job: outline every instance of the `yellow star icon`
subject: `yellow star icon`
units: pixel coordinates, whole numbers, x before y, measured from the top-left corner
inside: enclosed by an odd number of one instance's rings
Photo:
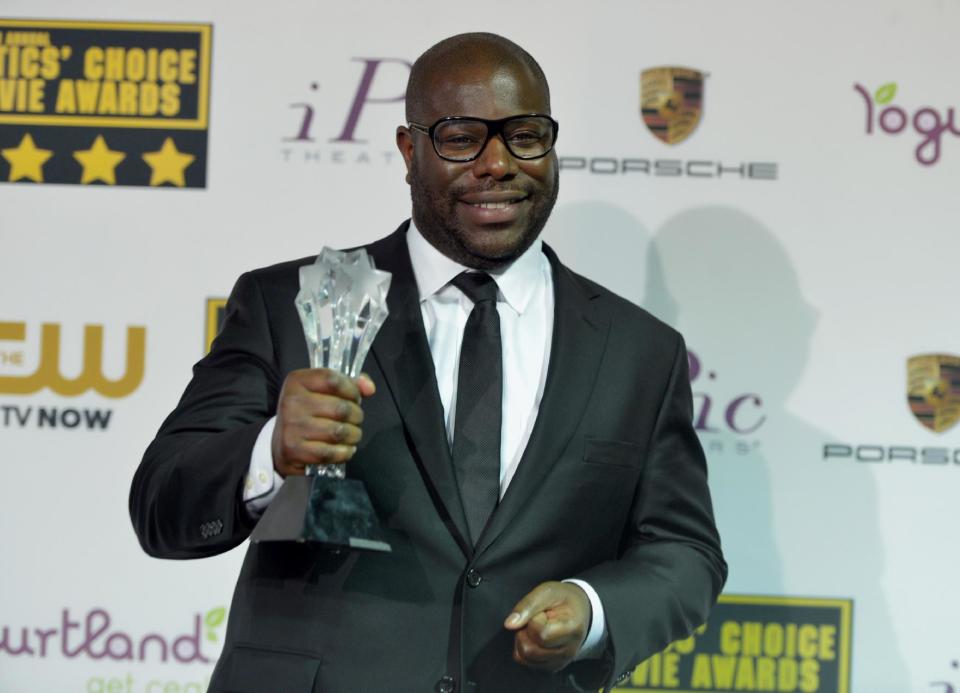
[[[127,156],[121,152],[110,150],[107,145],[103,136],[99,134],[90,149],[75,151],[73,157],[82,165],[83,169],[81,180],[81,184],[86,184],[99,180],[110,185],[116,185],[115,167]]]
[[[8,181],[12,182],[26,178],[38,183],[43,183],[42,167],[53,154],[51,150],[37,148],[31,135],[26,133],[17,148],[9,148],[0,150],[0,154],[9,162],[11,168]]]
[[[159,186],[166,181],[180,187],[185,187],[185,169],[195,160],[195,156],[181,152],[177,150],[172,137],[167,137],[159,151],[144,154],[143,159],[150,167],[152,171],[149,186]]]

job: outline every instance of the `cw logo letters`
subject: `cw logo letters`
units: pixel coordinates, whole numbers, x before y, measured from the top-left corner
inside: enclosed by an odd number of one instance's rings
[[[83,343],[84,354],[82,371],[78,377],[71,379],[65,378],[60,371],[60,324],[42,323],[41,328],[41,350],[38,368],[33,374],[21,376],[0,376],[0,393],[22,395],[38,392],[45,387],[62,396],[76,396],[91,390],[109,398],[122,398],[134,392],[142,381],[144,374],[146,343],[146,327],[127,327],[126,365],[124,376],[113,381],[104,376],[102,367],[103,347],[103,325],[85,325]],[[0,322],[0,341],[24,341],[26,337],[26,324],[22,322]]]

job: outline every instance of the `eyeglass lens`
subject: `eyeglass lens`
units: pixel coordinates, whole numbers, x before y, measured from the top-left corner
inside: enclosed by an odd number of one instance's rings
[[[434,142],[439,155],[450,160],[467,160],[476,157],[484,147],[488,136],[488,129],[485,122],[469,119],[460,119],[441,122],[434,131]],[[501,131],[503,139],[509,151],[518,158],[525,159],[540,157],[547,153],[553,145],[553,130],[551,121],[547,118],[534,116],[507,120],[502,123]]]

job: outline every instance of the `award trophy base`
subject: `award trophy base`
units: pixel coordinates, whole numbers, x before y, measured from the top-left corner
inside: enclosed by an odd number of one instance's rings
[[[362,550],[388,552],[392,549],[383,539],[379,522],[362,482],[355,479],[339,479],[322,476],[289,476],[284,482],[251,534],[251,542],[293,541],[319,544],[335,550]]]

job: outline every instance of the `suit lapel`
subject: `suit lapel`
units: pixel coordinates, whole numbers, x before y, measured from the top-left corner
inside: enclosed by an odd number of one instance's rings
[[[406,241],[407,222],[395,232],[367,248],[378,268],[391,272],[392,278],[388,298],[389,315],[372,345],[372,350],[414,447],[413,453],[444,521],[467,557],[472,556],[473,549],[465,538],[469,535],[449,450],[433,361],[425,334],[419,303],[419,294],[409,257]]]
[[[552,264],[555,296],[554,323],[550,361],[542,400],[530,439],[524,451],[515,475],[477,543],[476,553],[480,554],[494,542],[528,503],[529,497],[540,487],[542,480],[562,453],[580,422],[587,403],[594,388],[609,329],[608,320],[591,307],[590,300],[593,295],[567,268],[560,264],[554,252],[544,244],[544,250]]]

